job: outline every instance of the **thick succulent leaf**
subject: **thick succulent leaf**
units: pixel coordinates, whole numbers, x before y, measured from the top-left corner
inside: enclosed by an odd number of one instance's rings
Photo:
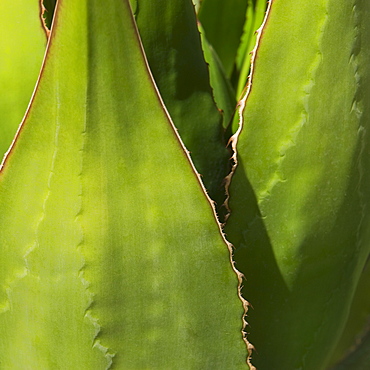
[[[237,266],[246,276],[244,294],[255,309],[248,313],[249,339],[256,349],[253,362],[258,369],[323,369],[329,358],[344,327],[357,283],[369,253],[370,142],[370,70],[370,2],[354,0],[320,0],[314,1],[281,0],[272,2],[268,19],[262,34],[254,63],[250,94],[241,103],[243,126],[238,142],[238,164],[229,190],[231,214],[226,230],[229,240],[234,244]]]
[[[1,89],[0,100],[0,159],[8,149],[27,108],[30,99],[37,80],[37,77],[41,66],[46,44],[46,36],[42,26],[41,18],[40,14],[41,10],[39,2],[34,0],[16,0],[12,1],[0,1],[0,28],[1,32],[0,43],[0,85]]]
[[[370,296],[369,292],[370,282],[370,265],[368,261],[359,281],[351,308],[350,314],[340,340],[335,350],[331,360],[331,364],[340,363],[345,358],[344,363],[347,363],[347,357],[355,351],[359,346],[366,347],[363,343],[363,338],[369,330],[370,318]]]
[[[229,160],[230,154],[225,148],[223,137],[222,116],[218,110],[213,98],[208,69],[202,51],[200,37],[197,27],[193,4],[190,0],[166,0],[150,1],[138,0],[138,7],[136,18],[140,33],[151,70],[165,104],[181,137],[190,153],[196,167],[202,178],[211,197],[220,206],[224,203],[225,193],[222,183],[229,171]]]
[[[203,0],[198,15],[201,23],[204,29],[207,38],[216,51],[224,67],[227,76],[231,77],[234,68],[235,60],[243,31],[247,6],[247,0]]]
[[[243,33],[236,57],[236,68],[238,76],[236,95],[238,99],[242,97],[243,91],[247,85],[247,79],[250,71],[251,53],[255,46],[257,39],[257,32],[263,21],[267,5],[267,0],[249,0],[248,3],[246,15],[246,19],[243,30]]]
[[[210,81],[213,91],[214,98],[218,108],[222,110],[223,118],[223,124],[224,128],[228,127],[236,109],[237,102],[235,97],[235,93],[230,81],[226,76],[221,62],[217,54],[211,45],[209,44],[201,25],[199,23],[199,29],[200,31],[205,60],[209,66],[210,77]]]
[[[35,96],[22,127],[2,169],[0,181],[1,226],[0,241],[0,362],[3,369],[100,369],[114,367],[118,369],[246,369],[246,347],[241,334],[243,306],[238,296],[238,279],[231,265],[228,247],[221,236],[212,208],[160,100],[143,56],[128,0],[88,0],[82,1],[59,0],[45,63]]]

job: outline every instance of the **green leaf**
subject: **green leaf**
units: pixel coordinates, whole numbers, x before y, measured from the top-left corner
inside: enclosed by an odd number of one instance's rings
[[[238,73],[237,91],[236,96],[238,99],[242,97],[243,90],[246,88],[248,75],[250,71],[251,53],[256,44],[257,38],[257,31],[262,24],[264,18],[267,5],[267,0],[249,0],[246,13],[246,19],[240,44],[238,50],[236,60],[236,69]]]
[[[369,253],[370,242],[369,238],[370,132],[370,78],[369,74],[370,54],[370,4],[364,1],[313,1],[281,0],[272,2],[270,13],[257,50],[250,94],[242,101],[243,115],[243,127],[238,140],[238,165],[229,190],[231,214],[226,229],[227,236],[236,248],[235,257],[238,267],[246,276],[244,295],[255,309],[248,313],[249,339],[256,349],[252,362],[259,369],[324,369],[344,327],[358,280]]]
[[[229,171],[229,163],[230,153],[226,150],[223,136],[222,117],[216,106],[212,93],[209,74],[204,58],[193,5],[190,0],[172,0],[144,1],[138,0],[138,9],[136,17],[140,33],[151,70],[161,95],[177,129],[197,168],[212,199],[220,206],[225,202],[225,192],[222,183]]]
[[[227,76],[230,78],[234,68],[235,60],[243,31],[247,6],[247,0],[203,0],[199,12],[199,19],[205,31],[206,37],[216,51],[224,67]]]
[[[203,29],[199,23],[199,27],[205,59],[209,67],[210,77],[210,81],[213,91],[214,98],[218,108],[222,110],[223,118],[223,126],[224,128],[228,127],[236,109],[237,102],[235,97],[235,93],[231,84],[225,73],[221,62],[219,59],[217,54],[206,38]]]
[[[370,316],[370,297],[369,293],[370,279],[370,265],[368,261],[361,275],[351,307],[350,313],[346,325],[339,342],[335,350],[331,360],[331,364],[339,363],[344,359],[343,363],[346,363],[348,358],[353,355],[360,345],[364,346],[362,339],[369,330]]]
[[[41,66],[46,44],[46,36],[42,26],[39,2],[32,0],[17,0],[13,1],[0,1],[0,28],[2,36],[0,39],[0,84],[1,88],[0,103],[0,156],[1,158],[8,149],[27,108],[30,99],[37,80],[37,77]]]
[[[0,362],[3,369],[100,369],[114,367],[118,369],[246,369],[246,347],[241,335],[243,307],[238,295],[238,279],[231,266],[229,250],[222,237],[211,206],[165,110],[148,71],[130,9],[128,0],[97,0],[73,1],[59,0],[44,67],[31,107],[1,173],[0,184],[1,225],[0,244]]]

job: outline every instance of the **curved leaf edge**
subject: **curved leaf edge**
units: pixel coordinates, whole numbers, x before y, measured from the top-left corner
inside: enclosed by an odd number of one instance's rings
[[[11,144],[10,144],[9,148],[5,153],[0,164],[0,177],[2,172],[3,168],[6,164],[11,154],[26,120],[32,107],[34,101],[37,93],[40,82],[48,56],[48,51],[50,47],[52,40],[51,34],[56,22],[52,23],[50,31],[46,26],[43,16],[46,9],[43,4],[43,0],[39,0],[39,7],[40,11],[39,15],[40,19],[40,23],[45,33],[47,40],[45,51],[39,74],[32,94],[28,105],[25,113],[19,125]],[[58,4],[61,0],[56,0],[55,16],[57,12]]]
[[[251,370],[256,370],[250,362],[252,353],[253,345],[249,343],[245,335],[245,329],[247,325],[245,318],[249,307],[249,303],[242,295],[243,281],[244,275],[236,268],[234,259],[233,258],[233,246],[227,239],[217,213],[216,203],[209,196],[202,179],[201,174],[197,171],[190,154],[180,136],[163,101],[150,69],[149,65],[136,23],[132,13],[132,20],[135,27],[135,31],[146,66],[149,77],[156,92],[156,95],[163,110],[168,119],[175,137],[183,151],[190,165],[199,185],[211,208],[220,234],[229,251],[230,260],[230,264],[238,280],[238,296],[242,304],[244,311],[242,319],[242,336],[248,351],[247,363]],[[215,105],[217,104],[212,93],[212,95]],[[201,36],[199,32],[199,39]],[[207,64],[207,69],[209,68]],[[203,49],[202,51],[204,56]]]
[[[241,334],[247,348],[248,355],[247,362],[250,370],[257,370],[251,363],[252,354],[254,347],[247,339],[246,327],[248,326],[246,319],[247,314],[250,304],[242,295],[244,275],[236,268],[233,256],[233,245],[228,241],[223,229],[223,224],[220,223],[216,208],[215,202],[210,198],[201,178],[201,174],[198,173],[191,159],[190,153],[186,148],[173,122],[165,105],[155,82],[148,63],[140,36],[134,17],[130,1],[126,0],[130,6],[135,32],[147,70],[148,76],[151,81],[160,105],[162,108],[171,126],[172,131],[190,165],[193,172],[197,179],[198,184],[209,204],[211,208],[220,234],[229,251],[230,263],[233,271],[236,275],[238,280],[237,294],[242,304],[244,312],[241,319],[242,323],[242,327]],[[58,27],[58,17],[60,5],[64,0],[56,0],[55,10],[53,16],[53,20],[49,31],[43,16],[46,9],[43,4],[43,0],[39,0],[40,12],[40,21],[47,37],[47,43],[44,56],[36,84],[26,111],[9,148],[5,154],[0,164],[0,179],[3,174],[3,170],[9,161],[28,118],[39,90],[39,86],[45,69],[45,66],[50,56],[49,52],[55,36],[55,31]],[[97,330],[94,342],[104,354],[109,361],[107,369],[109,369],[113,363],[112,358],[114,354],[109,353],[109,349],[101,345],[98,345],[98,339],[100,328],[96,328]],[[234,164],[231,172],[226,178],[226,193],[228,197],[227,189],[229,181],[236,165]],[[241,119],[244,106],[239,102],[237,106]],[[260,34],[258,38],[254,51],[257,49]],[[11,280],[8,285],[12,285],[15,282]],[[235,150],[232,159],[237,156]],[[18,280],[20,278],[15,276],[14,280]],[[253,60],[256,53],[253,53],[252,58]],[[226,207],[228,198],[226,198],[225,205]],[[239,134],[242,125],[241,125],[238,131]],[[251,81],[247,85],[251,86]],[[266,20],[268,12],[266,12]],[[261,25],[261,33],[263,28]],[[92,318],[93,322],[96,319]]]
[[[225,179],[226,199],[224,205],[227,211],[225,221],[221,226],[223,230],[229,216],[232,211],[229,206],[230,193],[229,190],[232,178],[238,165],[238,154],[237,147],[239,136],[243,128],[244,120],[243,114],[247,100],[251,92],[254,74],[255,64],[261,39],[263,35],[264,30],[267,25],[273,0],[268,0],[267,7],[262,24],[256,32],[256,43],[251,53],[250,70],[247,82],[242,94],[242,97],[237,104],[235,116],[235,120],[238,124],[238,127],[235,133],[230,137],[228,146],[230,146],[233,154],[231,159],[233,163],[231,171]],[[255,351],[255,347],[247,340],[248,333],[244,330],[244,335],[248,348],[249,353],[248,364],[251,370],[257,370],[253,365],[252,360],[253,351]],[[242,295],[241,290],[243,285],[239,285],[239,291],[240,297],[244,300],[246,305],[253,307]],[[247,310],[245,311],[245,329],[248,325],[247,318]],[[239,272],[241,278],[245,280],[245,276]],[[235,247],[229,242],[228,242],[233,249]],[[227,236],[225,233],[225,237],[227,240]]]

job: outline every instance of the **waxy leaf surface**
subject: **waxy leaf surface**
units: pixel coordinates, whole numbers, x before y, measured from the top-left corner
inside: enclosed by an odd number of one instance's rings
[[[356,286],[369,253],[370,121],[370,2],[354,0],[318,0],[309,2],[304,0],[274,0],[256,54],[251,88],[243,113],[243,127],[238,140],[238,165],[229,190],[231,214],[226,229],[227,237],[236,248],[235,257],[238,267],[246,276],[244,295],[255,309],[248,312],[249,339],[256,349],[252,362],[259,369],[324,369],[345,325]]]
[[[247,85],[247,79],[250,71],[251,53],[255,46],[256,42],[257,32],[263,21],[267,5],[267,0],[249,0],[248,3],[245,22],[241,39],[236,58],[236,69],[238,73],[238,78],[236,92],[237,99],[242,99],[242,94]]]
[[[229,171],[229,163],[230,153],[226,150],[223,137],[222,116],[215,103],[212,92],[208,67],[204,59],[193,3],[189,0],[162,0],[154,1],[138,0],[138,9],[136,13],[136,18],[148,62],[161,95],[175,125],[186,147],[189,151],[196,168],[202,178],[211,198],[220,206],[224,203],[225,193],[223,182]]]
[[[221,236],[212,208],[157,93],[143,55],[128,0],[88,1],[59,0],[55,15],[45,63],[35,96],[14,146],[8,156],[0,176],[1,231],[0,236],[0,362],[3,369],[205,369],[246,369],[246,347],[241,334],[243,307],[238,295],[238,278],[231,265],[228,247]]]
[[[210,81],[213,91],[214,98],[218,108],[222,111],[223,119],[223,125],[225,129],[228,127],[235,112],[237,103],[234,90],[224,71],[223,66],[217,54],[206,38],[203,30],[200,24],[198,26],[200,31],[204,56],[206,61],[209,66],[210,77]]]
[[[43,29],[41,19],[41,9],[39,1],[31,0],[16,0],[12,1],[0,1],[0,32],[2,36],[0,38],[0,159],[8,149],[11,143],[19,125],[25,113],[33,92],[41,66],[46,44],[46,35]]]
[[[231,77],[234,68],[235,60],[243,31],[248,0],[203,0],[199,10],[199,19],[205,31],[206,37],[216,51],[224,67],[227,76]]]

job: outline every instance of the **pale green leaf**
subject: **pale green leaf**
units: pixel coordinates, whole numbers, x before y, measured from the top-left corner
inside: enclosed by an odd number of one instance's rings
[[[330,0],[278,0],[272,2],[271,9],[257,52],[251,88],[243,114],[243,126],[238,143],[238,165],[229,190],[231,214],[226,230],[228,238],[236,248],[235,257],[238,267],[246,276],[244,295],[255,308],[248,313],[249,339],[256,349],[252,362],[260,369],[324,369],[344,327],[358,280],[369,253],[370,243],[369,239],[370,133],[370,3],[366,1]]]
[[[246,369],[246,347],[241,335],[243,307],[238,295],[238,279],[231,266],[228,247],[222,238],[211,206],[160,100],[147,68],[131,13],[128,0],[86,1],[59,0],[45,63],[35,96],[21,130],[1,172],[0,183],[1,226],[0,243],[0,364],[5,369],[213,369]]]
[[[46,44],[46,34],[42,27],[41,14],[41,10],[39,2],[34,0],[16,0],[12,1],[0,1],[0,28],[1,32],[0,43],[0,159],[8,149],[26,110],[38,77]]]

